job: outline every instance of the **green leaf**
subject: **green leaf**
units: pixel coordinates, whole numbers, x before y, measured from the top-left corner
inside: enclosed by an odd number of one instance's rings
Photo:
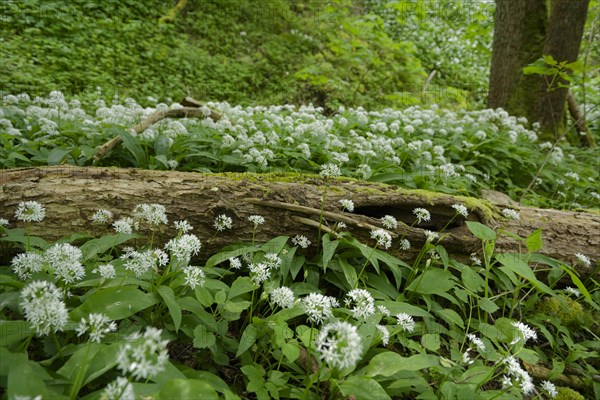
[[[323,245],[323,253],[322,257],[323,267],[325,271],[328,264],[334,256],[336,250],[339,243],[339,240],[330,241],[329,234],[325,234],[322,239]]]
[[[436,333],[426,333],[428,334],[424,334],[421,338],[421,345],[426,349],[433,352],[437,352],[440,349],[441,343],[440,335]]]
[[[178,332],[179,328],[181,324],[182,314],[181,308],[177,302],[173,291],[170,287],[163,285],[158,287],[157,291],[163,299],[168,308],[174,324],[175,331]]]
[[[199,348],[207,348],[212,346],[215,344],[216,340],[214,333],[208,331],[205,325],[198,325],[193,332],[194,336],[193,343],[194,347]]]
[[[26,355],[20,355],[17,357],[13,357],[14,361],[10,367],[8,372],[6,391],[7,398],[14,399],[20,396],[26,396],[33,398],[40,395],[44,398],[51,398],[48,393],[48,391],[44,381],[44,376],[39,373],[38,369],[34,368],[28,360]]]
[[[372,378],[360,376],[352,376],[338,384],[338,387],[345,399],[352,396],[357,400],[389,400],[391,398],[379,383]]]
[[[175,399],[196,400],[218,400],[219,398],[218,394],[212,387],[210,383],[203,380],[193,379],[173,379],[166,383],[159,392],[158,400],[171,400]]]
[[[251,246],[242,246],[235,249],[217,253],[215,254],[207,260],[205,267],[208,268],[214,267],[214,266],[227,261],[231,258],[237,257],[247,253],[252,253],[258,251],[258,246],[254,246],[250,245]]]
[[[286,244],[289,238],[288,236],[279,236],[270,240],[266,243],[261,246],[260,250],[266,253],[273,253],[278,254],[282,251]]]
[[[472,268],[468,266],[462,269],[461,276],[462,280],[466,288],[475,293],[477,293],[483,290],[485,286],[485,282],[483,278],[476,272]]]
[[[134,166],[139,168],[143,168],[147,166],[146,154],[140,143],[138,139],[134,137],[127,131],[121,128],[115,128],[115,130],[118,130],[118,134],[123,141],[124,146],[133,156],[135,160]]]
[[[451,309],[442,309],[435,312],[443,319],[450,324],[453,324],[458,326],[459,327],[464,329],[464,322],[458,313]]]
[[[356,287],[357,281],[358,283],[358,278],[356,270],[354,266],[353,266],[349,263],[343,258],[339,258],[339,264],[342,269],[343,272],[346,279],[346,281],[349,287],[352,288]]]
[[[292,340],[282,346],[282,352],[289,362],[293,363],[294,362],[299,358],[300,354],[300,349],[298,344],[296,340]]]
[[[493,241],[497,238],[496,234],[493,230],[486,226],[478,222],[474,221],[466,221],[466,225],[473,235],[481,240]]]
[[[88,344],[81,345],[79,349],[73,353],[69,359],[57,372],[69,381],[73,383],[77,375],[82,368],[84,369],[84,373],[86,373],[89,367],[89,363],[87,361],[91,360],[104,345],[96,343],[90,343],[88,351]]]
[[[91,313],[103,313],[113,320],[118,320],[126,318],[156,304],[160,301],[160,297],[155,293],[145,293],[134,287],[113,287],[98,291],[90,296],[78,307],[70,312],[70,319],[77,321]]]
[[[554,291],[538,280],[530,266],[526,262],[521,259],[519,255],[515,254],[506,253],[502,253],[495,256],[498,261],[505,267],[516,274],[525,278],[531,282],[535,286],[547,294],[554,295]]]
[[[90,260],[97,256],[97,255],[106,253],[110,249],[123,243],[131,239],[140,237],[140,235],[134,234],[116,234],[112,235],[106,235],[102,237],[95,239],[90,240],[83,244],[80,248],[83,254],[83,260],[86,261]]]
[[[542,247],[542,233],[541,229],[537,229],[531,234],[527,237],[526,241],[526,245],[529,251],[530,252],[534,252],[539,251]]]
[[[422,274],[414,279],[414,280],[406,289],[406,290],[424,294],[439,294],[444,293],[454,287],[455,283],[452,273],[446,270],[435,268],[430,268]]]
[[[491,314],[498,310],[499,308],[491,299],[487,298],[480,298],[478,304],[480,308],[490,314]]]
[[[232,283],[228,296],[228,299],[231,300],[239,296],[239,295],[253,291],[256,287],[254,283],[252,282],[251,278],[247,276],[239,277]]]
[[[32,335],[34,331],[33,330],[29,322],[21,320],[13,321],[0,321],[0,346],[5,346],[7,347],[19,342],[24,339]]]
[[[256,327],[250,323],[246,328],[242,334],[236,355],[236,358],[238,358],[252,346],[256,342],[258,334]]]
[[[61,163],[68,154],[69,154],[70,150],[62,147],[60,147],[52,149],[48,155],[47,161],[48,165],[57,165]]]
[[[439,358],[438,356],[427,354],[418,354],[407,358],[403,357],[397,353],[388,351],[377,355],[372,358],[367,367],[366,376],[373,377],[378,376],[389,377],[401,371],[415,371],[440,365]]]
[[[561,263],[560,267],[566,272],[570,275],[572,281],[577,287],[584,296],[590,301],[595,304],[592,300],[591,296],[587,289],[583,284],[581,281],[573,271],[571,271],[570,267],[567,266]]]

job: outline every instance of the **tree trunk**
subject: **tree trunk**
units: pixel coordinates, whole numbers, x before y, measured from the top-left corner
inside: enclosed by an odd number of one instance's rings
[[[556,139],[563,132],[565,125],[566,88],[548,91],[548,76],[528,75],[523,74],[523,68],[546,55],[552,55],[557,62],[573,62],[577,59],[586,18],[589,0],[552,0],[549,14],[545,0],[496,0],[496,9],[488,101],[488,105],[493,108],[501,107],[507,110],[510,114],[527,117],[530,122],[540,122],[543,140]]]
[[[247,221],[250,215],[261,214],[267,222],[256,230],[256,241],[265,242],[276,236],[303,234],[314,243],[316,239],[322,198],[325,186],[322,178],[314,175],[258,174],[241,173],[211,174],[108,168],[85,168],[67,166],[4,170],[0,175],[0,217],[11,219],[9,227],[24,226],[12,218],[20,201],[35,200],[46,206],[46,217],[41,223],[32,223],[32,233],[47,240],[54,240],[75,232],[92,232],[96,237],[109,232],[110,228],[93,225],[90,217],[98,209],[105,208],[114,212],[116,218],[127,217],[138,203],[160,203],[166,207],[170,221],[186,219],[194,226],[194,233],[203,240],[203,256],[212,255],[226,245],[249,241],[253,233],[253,225]],[[390,234],[397,240],[404,235],[412,244],[411,251],[400,251],[393,246],[389,252],[405,260],[412,260],[425,241],[425,230],[439,231],[446,227],[440,242],[453,257],[465,260],[472,253],[481,253],[481,244],[468,231],[463,217],[452,219],[455,214],[452,204],[465,204],[471,210],[468,219],[482,222],[496,230],[501,229],[526,237],[539,227],[543,233],[542,254],[575,264],[574,253],[582,253],[594,260],[600,259],[600,218],[598,214],[517,207],[522,217],[518,220],[507,220],[501,217],[497,207],[483,200],[345,179],[337,179],[330,182],[324,208],[325,231],[330,230],[335,222],[344,221],[354,236],[365,243],[372,243],[369,230],[381,227],[379,219],[385,215],[393,215],[401,222],[399,228]],[[233,218],[233,229],[215,236],[213,225],[215,216],[225,214]],[[411,227],[415,219],[412,210],[416,207],[426,207],[431,213],[431,221]],[[497,242],[497,251],[517,251],[519,247],[513,238],[503,235]],[[340,212],[339,199],[352,199],[356,205],[354,213]],[[172,226],[163,229],[157,241],[162,242],[174,236],[176,230]],[[579,272],[585,277],[591,271],[578,265]]]

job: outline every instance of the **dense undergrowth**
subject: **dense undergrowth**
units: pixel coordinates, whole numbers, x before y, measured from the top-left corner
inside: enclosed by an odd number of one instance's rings
[[[243,107],[220,103],[208,103],[209,107],[223,114],[222,120],[198,119],[163,120],[134,137],[128,129],[153,112],[179,106],[159,104],[152,108],[143,108],[132,99],[126,99],[124,104],[107,104],[99,98],[88,113],[78,100],[65,99],[61,92],[53,92],[47,97],[31,98],[27,95],[5,95],[0,113],[0,167],[7,168],[23,166],[60,164],[91,165],[96,148],[119,134],[125,143],[101,161],[99,165],[209,172],[247,171],[256,172],[318,172],[321,165],[331,163],[339,165],[343,175],[366,180],[450,193],[477,196],[482,188],[499,190],[526,204],[563,209],[596,208],[600,199],[599,180],[600,161],[598,149],[584,149],[562,142],[558,145],[537,140],[536,132],[527,128],[524,120],[509,116],[504,110],[452,111],[435,106],[376,111],[340,107],[332,117],[325,116],[321,107],[291,105]]]

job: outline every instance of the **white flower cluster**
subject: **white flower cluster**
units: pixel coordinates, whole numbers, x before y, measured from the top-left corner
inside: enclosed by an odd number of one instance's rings
[[[181,263],[185,265],[189,264],[192,256],[198,254],[201,248],[201,243],[197,236],[193,234],[185,234],[179,237],[171,239],[165,246],[165,249],[171,252],[171,256],[176,258]]]
[[[273,290],[271,293],[271,301],[276,305],[282,308],[292,308],[295,302],[295,297],[293,292],[289,287],[283,286]]]
[[[354,367],[361,358],[362,354],[362,340],[355,326],[347,322],[337,321],[324,325],[315,341],[317,350],[321,357],[330,367],[341,369]]]
[[[375,314],[375,309],[374,300],[371,294],[367,290],[363,289],[354,289],[347,293],[345,301],[346,306],[351,309],[354,318],[358,319],[360,318],[365,319]]]
[[[39,203],[35,201],[27,201],[19,203],[19,204],[15,212],[15,216],[18,220],[26,222],[39,222],[43,220],[45,216],[45,208]]]
[[[375,229],[370,232],[370,236],[377,242],[377,246],[387,249],[392,246],[391,245],[392,240],[389,233],[383,229]]]
[[[341,205],[342,206],[342,210],[345,210],[349,212],[353,212],[354,210],[354,204],[352,200],[346,199],[342,199],[338,201]]]
[[[151,269],[157,269],[157,265],[164,265],[164,259],[159,259],[155,254],[158,250],[150,251],[152,250],[138,251],[129,248],[119,257],[124,261],[123,265],[125,269],[134,273],[137,278],[141,277],[146,272]]]
[[[161,339],[162,330],[152,327],[147,327],[144,334],[136,333],[127,338],[125,343],[121,346],[117,356],[117,368],[126,373],[130,373],[132,377],[139,380],[152,378],[156,376],[165,369],[165,364],[168,359],[167,345],[170,341]]]
[[[138,204],[133,211],[133,217],[143,220],[152,225],[157,226],[161,224],[167,224],[168,220],[165,207],[159,204]]]
[[[33,273],[39,272],[43,269],[44,265],[44,260],[43,256],[37,253],[31,252],[28,252],[19,254],[12,259],[11,264],[12,269],[18,276],[21,280],[25,280],[31,277]]]
[[[419,224],[424,221],[426,222],[430,221],[431,217],[429,211],[423,208],[414,208],[413,213],[417,218],[417,224]]]
[[[528,395],[532,393],[535,389],[531,376],[523,369],[518,361],[515,357],[511,355],[503,361],[507,366],[507,375],[503,376],[502,381],[504,387],[508,387],[513,385],[513,381],[518,384],[519,384],[524,395]]]
[[[398,223],[395,217],[394,217],[390,215],[385,215],[385,216],[381,218],[381,222],[385,229],[393,230],[397,229]]]
[[[94,223],[103,224],[108,224],[112,221],[113,217],[113,213],[111,211],[104,209],[98,209],[92,216],[92,220]]]
[[[296,235],[292,240],[292,244],[296,246],[298,246],[304,249],[308,248],[310,246],[311,242],[306,236],[302,235]]]
[[[135,400],[136,398],[133,386],[131,382],[127,378],[123,377],[117,377],[116,380],[108,384],[104,389],[101,396],[101,400]]]
[[[502,214],[507,218],[509,219],[518,220],[520,219],[520,215],[518,211],[511,209],[506,208],[502,210]]]
[[[82,253],[80,249],[68,243],[57,243],[45,251],[44,255],[44,259],[47,264],[50,271],[58,278],[69,284],[82,279],[85,275],[85,269],[81,263],[82,259]]]
[[[87,318],[82,318],[77,328],[78,336],[81,336],[88,332],[89,332],[90,341],[100,343],[106,334],[116,331],[116,323],[108,318],[105,314],[99,313],[90,313]]]
[[[28,284],[22,289],[21,294],[22,301],[20,304],[24,311],[25,319],[32,324],[38,336],[48,335],[52,329],[55,332],[63,330],[68,320],[68,314],[66,306],[63,300],[63,292],[55,285],[51,282],[45,281],[33,281]]]
[[[339,305],[337,300],[330,296],[325,296],[321,294],[313,292],[301,299],[304,312],[308,315],[308,320],[312,323],[319,324],[333,317],[332,307],[338,307]]]
[[[228,216],[224,214],[220,215],[219,215],[215,218],[214,227],[217,231],[223,231],[226,229],[231,229],[233,221],[232,221],[231,217]]]
[[[184,266],[183,271],[186,285],[188,285],[192,290],[199,286],[203,286],[205,282],[205,274],[203,270],[199,267],[193,266]]]
[[[415,328],[415,322],[412,316],[409,315],[405,313],[400,313],[396,315],[397,320],[397,324],[401,326],[403,330],[409,332],[413,332]]]
[[[517,329],[517,334],[511,343],[514,344],[522,340],[524,345],[529,339],[537,340],[537,333],[531,328],[527,325],[519,321],[520,322],[513,322],[511,325]]]

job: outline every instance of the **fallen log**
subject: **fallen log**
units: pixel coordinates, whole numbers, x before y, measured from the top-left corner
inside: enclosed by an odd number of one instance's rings
[[[214,174],[110,168],[62,166],[0,170],[0,217],[10,219],[10,227],[25,226],[12,217],[20,201],[35,200],[46,206],[46,219],[32,225],[32,233],[48,240],[54,240],[75,232],[93,232],[96,236],[111,231],[108,226],[104,232],[92,224],[91,216],[98,208],[110,209],[117,218],[129,216],[135,205],[142,203],[160,203],[166,207],[170,221],[187,219],[194,227],[194,233],[203,240],[203,255],[213,254],[228,244],[247,242],[252,238],[253,226],[248,220],[249,215],[258,214],[265,216],[266,223],[257,229],[255,240],[265,242],[279,235],[305,235],[314,243],[317,237],[325,179],[316,175],[275,173],[269,174],[234,173]],[[411,250],[403,251],[393,246],[390,253],[407,260],[414,258],[426,239],[425,230],[438,231],[444,229],[440,242],[452,257],[467,259],[471,253],[481,253],[481,243],[469,233],[463,216],[454,217],[453,204],[463,204],[469,208],[469,220],[478,221],[496,230],[502,230],[526,237],[538,228],[542,228],[543,246],[540,253],[576,265],[575,253],[582,253],[594,261],[600,259],[600,215],[591,212],[554,210],[511,206],[520,212],[520,220],[508,220],[501,215],[500,208],[484,200],[417,190],[409,190],[393,186],[344,178],[329,180],[324,213],[325,225],[321,231],[332,230],[334,222],[344,222],[355,237],[371,245],[370,230],[382,227],[380,217],[392,214],[400,223],[398,229],[391,233],[393,238],[406,237],[412,244]],[[215,236],[214,219],[222,213],[233,218],[233,229]],[[518,251],[519,243],[508,235],[500,235],[495,247],[502,252]],[[416,225],[412,210],[422,206],[430,211],[432,220]],[[341,212],[339,199],[352,199],[355,205],[354,213]],[[163,228],[161,240],[168,240],[176,233],[172,226]],[[578,262],[577,269],[585,277],[592,271]]]

